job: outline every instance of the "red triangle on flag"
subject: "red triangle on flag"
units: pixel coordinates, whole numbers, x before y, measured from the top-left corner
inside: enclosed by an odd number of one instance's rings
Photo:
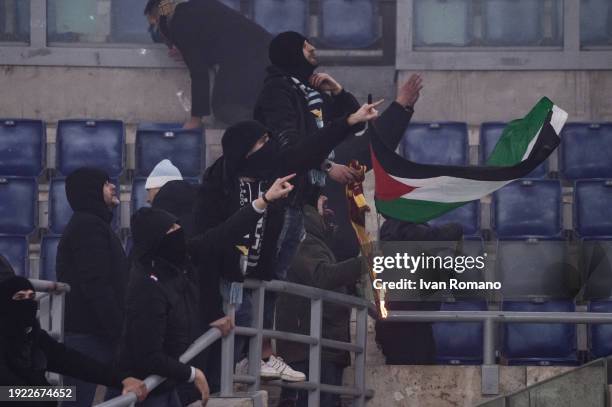
[[[375,176],[375,193],[376,199],[383,200],[395,200],[412,191],[417,188],[400,182],[391,177],[383,168],[378,161],[372,149],[371,150],[372,163]]]

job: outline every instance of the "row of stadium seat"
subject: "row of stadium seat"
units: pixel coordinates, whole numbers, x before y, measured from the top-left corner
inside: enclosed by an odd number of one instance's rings
[[[64,177],[80,166],[93,166],[105,170],[111,178],[119,178],[125,167],[125,132],[123,122],[114,120],[60,120],[57,125],[56,142],[57,147],[55,169]],[[166,157],[180,168],[184,177],[198,177],[205,166],[203,155],[205,147],[201,129],[195,130],[181,129],[179,124],[171,123],[143,123],[138,127],[136,135],[136,161],[135,176],[147,176],[156,164]],[[46,133],[45,123],[39,120],[11,120],[7,119],[0,122],[0,175],[6,175],[38,177],[45,167]]]
[[[55,168],[61,175],[66,175],[79,166],[90,165],[104,169],[114,178],[118,177],[125,168],[124,161],[125,132],[123,122],[110,120],[59,120],[57,127],[56,138],[57,150]],[[185,177],[198,177],[205,166],[202,158],[205,145],[202,141],[201,130],[184,130],[172,123],[140,124],[136,136],[135,177],[145,177],[162,158],[168,158],[177,165]],[[571,123],[566,125],[561,135],[560,162],[561,175],[564,179],[573,180],[585,178],[612,178],[612,123]],[[408,159],[421,163],[455,165],[469,165],[468,129],[466,123],[446,122],[442,123],[414,123],[409,126],[400,146],[400,152]],[[36,120],[2,120],[0,124],[0,175],[38,176],[44,168],[46,139],[44,122]],[[485,163],[502,133],[505,123],[483,123],[480,129],[480,162]],[[544,177],[549,171],[546,161],[531,174],[535,178]]]
[[[567,123],[561,134],[560,159],[561,178],[572,180],[587,178],[612,178],[612,123]],[[469,152],[468,129],[466,123],[452,122],[442,123],[413,123],[409,125],[400,146],[400,153],[409,160],[425,164],[452,165],[464,166],[469,164]],[[502,134],[506,123],[490,122],[481,124],[479,136],[479,164],[484,164],[492,153],[495,146]],[[549,170],[547,161],[532,172],[531,177],[536,178],[545,177]]]
[[[493,204],[491,208],[491,227],[498,238],[563,238],[562,188],[559,180],[528,179],[515,181],[493,194]],[[586,238],[612,237],[612,180],[604,179],[576,180],[574,190],[574,205],[573,224],[577,237]],[[1,177],[0,182],[0,234],[28,235],[33,232],[37,225],[37,201],[38,195],[36,179],[27,177]],[[72,211],[66,199],[64,178],[55,178],[50,181],[49,194],[49,231],[60,235],[71,216]],[[469,237],[480,237],[480,204],[476,201],[468,204],[432,221],[432,225],[450,222],[457,222],[463,225],[465,235]],[[131,208],[133,212],[146,204],[146,193],[144,189],[145,178],[136,178],[132,186]],[[197,183],[197,178],[185,178],[190,182]]]

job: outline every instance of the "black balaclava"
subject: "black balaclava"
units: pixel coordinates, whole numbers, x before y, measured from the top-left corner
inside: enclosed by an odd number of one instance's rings
[[[278,34],[271,42],[269,48],[269,56],[271,63],[286,73],[299,79],[302,83],[307,84],[317,66],[312,64],[305,59],[303,52],[304,42],[309,40],[298,32],[288,31]]]
[[[74,171],[67,177],[65,187],[68,201],[73,211],[87,212],[95,215],[110,223],[112,219],[113,213],[106,205],[104,201],[103,190],[104,185],[109,179],[108,175],[103,171],[95,168],[82,167]]]
[[[162,259],[179,268],[185,268],[187,257],[187,250],[185,236],[183,229],[182,228],[165,235],[162,239],[157,251],[157,257]]]
[[[38,308],[38,304],[34,299],[22,300],[12,300],[13,296],[19,291],[24,290],[34,290],[33,286],[29,280],[23,277],[15,276],[0,282],[0,323],[2,327],[0,331],[8,336],[17,337],[26,335],[30,329],[36,325],[36,313]]]
[[[223,135],[222,142],[223,153],[225,169],[225,176],[230,180],[238,176],[250,177],[262,180],[267,180],[273,175],[277,158],[278,146],[277,142],[271,137],[259,150],[247,157],[248,153],[259,139],[268,131],[261,123],[252,120],[250,121],[242,121],[228,128]]]

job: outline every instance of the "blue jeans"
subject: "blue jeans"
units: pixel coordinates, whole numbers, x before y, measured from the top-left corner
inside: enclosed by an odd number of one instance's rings
[[[66,346],[94,359],[99,362],[109,366],[110,367],[113,361],[115,354],[115,350],[112,344],[105,338],[96,335],[75,333],[66,333],[64,342]],[[61,404],[65,407],[87,407],[91,406],[95,395],[97,384],[87,382],[68,376],[64,376],[64,386],[76,386],[76,401],[69,402],[65,401]],[[118,396],[121,394],[119,390],[114,388],[108,388],[105,399],[107,400]]]
[[[344,366],[332,362],[321,360],[321,383],[338,386],[342,385],[342,381]],[[308,392],[304,390],[296,390],[283,388],[281,393],[279,406],[288,407],[308,407]],[[340,396],[335,394],[321,392],[319,407],[340,407]],[[306,361],[290,363],[290,366],[297,371],[308,372],[308,367],[309,363]]]
[[[302,208],[288,207],[285,210],[283,225],[278,239],[276,259],[275,278],[279,280],[286,280],[288,270],[297,252],[299,245],[305,236],[304,219]]]

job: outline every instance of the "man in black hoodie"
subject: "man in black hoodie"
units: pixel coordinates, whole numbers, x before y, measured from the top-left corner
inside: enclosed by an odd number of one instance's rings
[[[265,29],[236,11],[216,0],[192,0],[176,5],[171,0],[149,0],[145,8],[145,14],[153,30],[159,31],[167,44],[179,50],[189,70],[191,78],[191,119],[185,123],[185,128],[195,128],[201,126],[201,117],[210,114],[210,93],[209,70],[218,65],[212,96],[212,108],[216,118],[229,124],[250,118],[253,105],[261,88],[267,62],[266,57],[267,48],[272,36]]]
[[[119,388],[123,387],[123,393],[134,392],[142,402],[148,392],[143,382],[115,371],[110,365],[99,363],[88,355],[77,352],[54,339],[45,331],[41,329],[36,317],[38,305],[35,299],[34,287],[28,279],[14,275],[0,282],[0,386],[50,386],[45,374],[51,372],[77,377],[89,382],[102,384]],[[27,406],[56,406],[58,402],[29,402]],[[1,403],[3,404],[17,405],[21,403]]]
[[[152,395],[145,405],[155,406],[159,405],[180,406],[175,389],[177,383],[193,382],[199,391],[205,404],[209,394],[208,384],[202,371],[182,363],[178,359],[200,332],[198,282],[208,276],[195,273],[190,264],[190,257],[198,264],[222,251],[224,247],[237,241],[254,226],[265,211],[267,204],[287,195],[293,188],[288,182],[291,176],[276,180],[264,196],[243,208],[222,224],[187,242],[176,217],[162,210],[154,208],[142,208],[132,217],[131,226],[134,242],[132,257],[134,262],[127,294],[127,312],[121,345],[120,362],[123,369],[141,378],[154,374],[169,378]]]
[[[125,288],[127,284],[128,272],[128,262],[120,240],[111,227],[112,209],[119,204],[114,185],[110,183],[108,175],[100,170],[92,168],[79,168],[69,175],[66,180],[66,192],[68,201],[74,212],[63,234],[58,246],[56,265],[58,280],[67,283],[71,286],[71,291],[66,297],[65,328],[66,332],[65,341],[67,345],[104,363],[109,363],[113,360],[123,321]],[[95,385],[67,377],[65,383],[77,386],[77,402],[79,406],[91,405],[95,391]]]

